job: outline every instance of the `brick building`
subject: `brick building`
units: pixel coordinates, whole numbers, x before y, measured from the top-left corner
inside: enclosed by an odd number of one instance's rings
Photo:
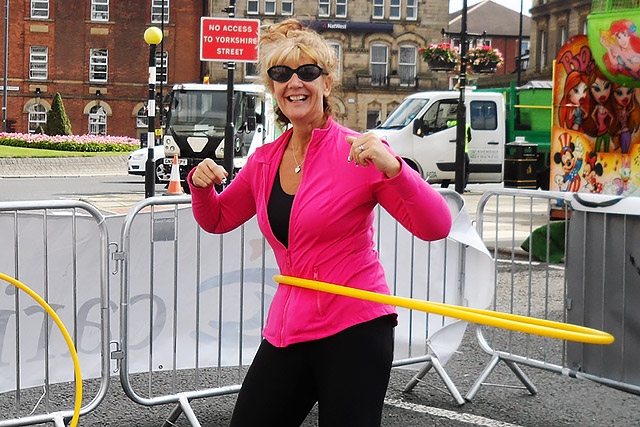
[[[91,133],[139,137],[147,132],[146,107],[148,92],[148,47],[143,38],[144,30],[153,25],[163,29],[164,38],[156,53],[158,92],[166,93],[173,83],[202,81],[205,75],[213,82],[226,83],[227,71],[221,62],[200,62],[199,57],[200,17],[228,17],[228,0],[55,0],[12,0],[9,5],[7,84],[6,128],[20,132],[33,131],[44,122],[54,94],[60,92],[75,134]],[[310,20],[335,48],[340,60],[340,76],[333,92],[334,113],[338,121],[361,132],[373,127],[396,107],[407,94],[424,90],[447,89],[450,84],[447,74],[432,72],[420,56],[419,48],[442,40],[441,29],[449,30],[449,0],[321,0],[295,3],[291,0],[248,0],[236,2],[235,18],[253,18],[267,24],[292,16]],[[255,82],[257,77],[256,63],[237,63],[235,82]],[[0,13],[4,23],[4,8]]]
[[[200,81],[203,75],[199,58],[199,28],[206,2],[190,0],[122,0],[115,2],[107,0],[14,0],[9,3],[8,50],[7,74],[6,128],[19,132],[33,131],[46,121],[46,113],[56,92],[60,93],[75,134],[104,134],[137,137],[146,132],[146,106],[148,95],[148,81],[149,47],[143,39],[144,31],[152,25],[164,29],[164,40],[157,50],[158,90],[162,85],[164,92],[175,81]],[[1,44],[5,44],[4,31],[0,36]],[[0,14],[5,23],[5,8]],[[1,99],[5,92],[4,88],[0,93]]]

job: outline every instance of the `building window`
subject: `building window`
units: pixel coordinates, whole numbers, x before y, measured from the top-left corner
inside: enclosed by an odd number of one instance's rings
[[[88,133],[92,135],[107,135],[107,114],[104,108],[100,105],[96,105],[91,108],[89,115],[89,124]]]
[[[409,20],[417,20],[418,16],[417,17],[418,11],[418,4],[417,0],[407,0],[406,3],[406,19]]]
[[[31,0],[31,18],[36,19],[49,19],[49,0]]]
[[[249,78],[254,79],[259,77],[258,75],[257,64],[252,62],[246,62],[244,67],[245,73],[245,78]]]
[[[30,55],[29,78],[37,80],[44,80],[48,78],[48,47],[44,46],[30,46]]]
[[[330,0],[319,0],[318,6],[319,4],[318,16],[321,17],[329,17],[330,15]]]
[[[399,20],[401,17],[401,0],[390,0],[389,17],[391,19],[395,20]]]
[[[169,0],[152,0],[151,9],[151,22],[154,23],[163,23],[161,22],[168,23],[169,21]]]
[[[378,126],[381,122],[381,114],[380,110],[368,110],[367,113],[367,118],[366,129],[372,129]]]
[[[380,19],[384,18],[384,11],[385,7],[384,0],[373,0],[373,18],[376,19]]]
[[[247,3],[247,14],[258,14],[259,12],[259,1],[257,0],[248,0]]]
[[[143,106],[138,110],[136,120],[136,127],[139,128],[147,128],[148,130],[148,115],[146,106]]]
[[[564,45],[566,42],[568,38],[567,31],[567,27],[565,26],[561,26],[560,29],[560,47]]]
[[[168,51],[157,51],[155,56],[156,76],[156,82],[165,84],[168,83]]]
[[[275,15],[276,13],[276,4],[275,0],[265,0],[264,6],[265,10],[265,15]]]
[[[281,5],[282,9],[282,15],[293,15],[293,0],[283,0]]]
[[[36,133],[39,127],[44,127],[46,123],[47,117],[47,113],[46,108],[42,105],[38,103],[32,105],[29,109],[28,116],[28,133]]]
[[[347,0],[336,0],[336,6],[335,15],[336,17],[345,18],[347,17]]]
[[[341,45],[337,42],[332,41],[328,41],[328,44],[333,48],[336,55],[337,61],[337,77],[340,78],[342,65]]]
[[[246,13],[249,15],[257,15],[261,13],[260,7],[262,3],[263,11],[264,15],[277,15],[278,0],[263,0],[262,2],[259,0],[248,0]],[[294,14],[293,7],[294,3],[293,0],[281,0],[279,4],[280,4],[280,14],[284,16],[290,16]]]
[[[371,58],[370,63],[372,80],[371,81],[372,86],[381,86],[386,85],[386,83],[388,72],[388,47],[385,45],[372,45],[371,50]]]
[[[91,21],[100,21],[104,22],[109,20],[109,0],[91,0]]]
[[[90,49],[90,59],[89,80],[92,82],[107,82],[108,68],[108,50],[101,48]]]
[[[400,46],[399,53],[398,71],[400,78],[400,85],[405,86],[415,86],[417,50],[415,46],[404,45],[406,46]]]
[[[546,32],[541,30],[540,35],[540,64],[539,69],[543,70],[546,65],[547,48],[546,43],[547,45],[547,41]]]

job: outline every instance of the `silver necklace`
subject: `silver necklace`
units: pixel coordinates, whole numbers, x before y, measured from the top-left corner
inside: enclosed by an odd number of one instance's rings
[[[296,166],[294,169],[294,173],[296,174],[300,173],[302,165],[303,165],[304,161],[304,158],[302,162],[298,163],[297,159],[295,155],[295,150],[293,146],[292,147],[292,153],[294,160],[295,164],[296,162]]]

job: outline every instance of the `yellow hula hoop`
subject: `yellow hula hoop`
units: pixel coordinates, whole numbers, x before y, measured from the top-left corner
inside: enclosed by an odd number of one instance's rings
[[[372,292],[318,281],[276,274],[273,278],[275,282],[359,299],[447,316],[474,323],[489,326],[553,338],[592,344],[610,344],[614,341],[614,337],[608,333],[594,329],[576,325],[525,316],[442,303],[433,302]]]
[[[73,416],[70,423],[70,427],[75,427],[79,419],[82,403],[82,376],[78,358],[73,341],[66,328],[57,314],[46,301],[26,285],[15,279],[0,272],[0,279],[10,283],[22,290],[32,297],[39,305],[43,307],[46,311],[53,319],[59,328],[66,342],[73,361],[75,377],[75,386],[76,392]]]

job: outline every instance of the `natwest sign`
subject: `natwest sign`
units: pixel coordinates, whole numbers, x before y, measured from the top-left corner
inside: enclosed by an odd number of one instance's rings
[[[261,22],[257,19],[232,19],[201,17],[201,24],[200,47],[200,60],[205,61],[248,62],[258,62],[259,29]]]

